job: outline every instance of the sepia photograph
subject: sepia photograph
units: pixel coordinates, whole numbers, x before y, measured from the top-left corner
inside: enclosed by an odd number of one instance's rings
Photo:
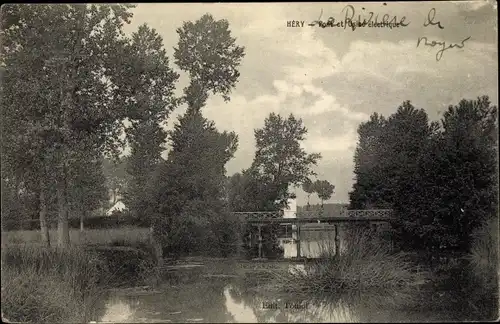
[[[496,0],[482,1],[197,3],[13,3],[0,6],[1,309],[2,321],[8,323],[399,323],[496,321],[500,320],[498,88],[498,16]]]

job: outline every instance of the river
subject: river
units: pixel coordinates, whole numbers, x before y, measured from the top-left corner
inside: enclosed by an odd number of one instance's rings
[[[113,290],[109,294],[107,300],[102,302],[94,320],[98,322],[144,323],[195,322],[241,323],[272,322],[426,322],[494,319],[499,303],[485,296],[485,291],[478,291],[471,285],[463,283],[459,277],[438,280],[423,287],[410,289],[403,292],[342,292],[303,297],[269,291],[263,288],[270,282],[259,277],[259,268],[270,266],[291,270],[302,266],[285,262],[256,262],[206,259],[197,261],[191,260],[174,271],[170,271],[162,283],[154,288],[140,287]],[[245,278],[253,278],[250,285]]]

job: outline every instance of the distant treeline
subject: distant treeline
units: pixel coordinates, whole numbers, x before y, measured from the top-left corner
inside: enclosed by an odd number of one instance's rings
[[[147,228],[148,226],[145,221],[126,213],[118,214],[119,213],[109,216],[105,215],[101,216],[94,216],[83,219],[83,224],[85,229],[102,229],[119,228],[129,226]],[[21,230],[40,230],[40,223],[39,219],[31,219],[33,220],[7,221],[2,221],[2,230],[6,231]],[[69,227],[73,229],[80,229],[80,220],[77,218],[69,218]],[[57,228],[57,220],[49,221],[49,223],[51,228]]]

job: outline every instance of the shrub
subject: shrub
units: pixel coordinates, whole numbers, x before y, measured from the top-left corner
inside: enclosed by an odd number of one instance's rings
[[[306,292],[337,291],[341,289],[361,289],[374,288],[378,289],[403,287],[422,282],[422,273],[417,273],[412,270],[410,262],[406,261],[404,253],[391,254],[390,249],[383,241],[375,236],[371,231],[365,230],[351,231],[345,241],[345,247],[339,255],[335,255],[333,244],[328,243],[321,246],[320,257],[305,266],[304,270],[290,272],[286,275],[280,274],[277,279],[285,290],[295,292]]]

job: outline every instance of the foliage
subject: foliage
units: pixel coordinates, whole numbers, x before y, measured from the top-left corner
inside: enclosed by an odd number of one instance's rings
[[[292,114],[288,118],[272,113],[266,118],[264,127],[255,130],[256,150],[254,160],[250,168],[235,174],[226,181],[230,210],[239,212],[252,211],[279,211],[288,204],[288,199],[295,197],[289,190],[292,185],[300,185],[304,182],[309,181],[309,176],[314,174],[311,168],[321,158],[320,154],[307,154],[300,144],[305,138],[307,130],[300,119],[296,119]],[[264,227],[262,233],[264,243],[263,252],[265,256],[270,257],[282,254],[277,239],[279,224]],[[244,241],[251,232],[256,230],[248,225],[243,232]],[[256,249],[254,245],[252,251],[247,251],[247,255],[256,255]]]
[[[311,194],[315,192],[315,189],[314,182],[313,182],[308,178],[306,178],[303,183],[302,186],[303,191],[307,194],[307,210],[309,210],[310,204],[310,198]]]
[[[214,123],[203,117],[201,109],[205,104],[209,92],[222,95],[225,100],[229,100],[229,94],[236,83],[239,75],[237,68],[244,55],[244,49],[235,45],[235,38],[232,37],[226,20],[215,21],[211,15],[206,14],[194,23],[186,22],[177,31],[179,35],[179,43],[174,53],[175,61],[179,68],[189,74],[191,80],[189,86],[185,88],[182,101],[188,104],[186,113],[180,117],[173,131],[169,133],[171,148],[167,161],[161,162],[156,169],[151,187],[153,224],[154,235],[169,253],[187,253],[204,250],[216,241],[216,237],[228,238],[233,230],[227,226],[226,208],[225,179],[225,165],[233,156],[237,148],[238,138],[234,132],[219,132]],[[219,232],[226,229],[225,233]]]
[[[313,185],[315,192],[317,192],[319,198],[321,199],[322,204],[322,206],[324,201],[330,199],[333,194],[335,187],[335,186],[331,184],[326,180],[317,180]]]
[[[414,108],[408,101],[403,103],[394,114],[387,119],[374,113],[368,122],[361,124],[358,130],[360,137],[355,156],[355,166],[356,182],[350,196],[352,208],[393,208],[397,218],[393,225],[394,238],[401,248],[426,249],[458,249],[465,252],[470,246],[470,234],[484,220],[494,213],[498,191],[495,180],[497,176],[495,148],[497,144],[496,129],[496,120],[497,108],[491,104],[487,97],[482,97],[475,100],[461,100],[457,106],[450,106],[441,120],[441,129],[437,123],[429,123],[427,115],[424,110]]]
[[[177,29],[179,36],[179,42],[174,54],[175,62],[179,68],[189,74],[191,81],[190,86],[185,89],[185,97],[189,107],[200,109],[204,104],[210,90],[214,94],[221,94],[225,101],[229,101],[229,94],[236,84],[240,75],[237,69],[244,55],[244,47],[236,46],[236,40],[230,33],[228,20],[216,20],[208,13],[195,22],[185,22],[182,27]]]
[[[67,225],[69,203],[67,199],[72,185],[68,176],[85,155],[96,157],[105,152],[116,154],[121,128],[121,120],[125,114],[122,100],[126,95],[119,78],[124,49],[122,25],[129,22],[130,14],[127,10],[132,6],[126,5],[46,5],[34,6],[14,4],[2,7],[2,64],[4,68],[2,75],[3,122],[2,129],[2,163],[12,175],[23,181],[37,183],[45,181],[45,175],[53,176],[56,181],[60,233],[59,244],[66,246],[70,243]],[[49,20],[51,28],[46,28]]]
[[[261,181],[266,184],[266,200],[270,202],[277,202],[279,208],[283,208],[291,197],[289,191],[289,187],[293,185],[301,185],[309,176],[314,174],[311,168],[322,156],[317,153],[307,154],[300,144],[305,138],[307,131],[301,119],[297,119],[291,113],[287,119],[272,112],[266,119],[264,127],[260,129],[255,129],[256,149],[254,160],[251,167],[257,181]]]
[[[127,91],[132,94],[126,103],[128,110],[127,117],[131,125],[126,130],[127,138],[131,148],[131,153],[127,160],[126,169],[129,175],[128,187],[125,196],[125,203],[133,214],[148,222],[151,212],[151,201],[153,197],[147,185],[151,180],[151,176],[161,159],[161,154],[166,137],[166,133],[162,127],[172,110],[177,106],[178,100],[174,98],[175,84],[179,76],[169,66],[169,60],[163,47],[163,41],[157,32],[146,25],[142,25],[132,36],[125,48],[131,69],[127,70],[123,77],[128,86]]]
[[[89,212],[105,206],[108,201],[108,194],[105,185],[105,180],[103,172],[102,163],[101,159],[90,159],[87,157],[81,159],[78,164],[77,163],[68,176],[68,182],[71,184],[68,195],[68,203],[72,211],[81,217],[82,220],[88,216]]]

